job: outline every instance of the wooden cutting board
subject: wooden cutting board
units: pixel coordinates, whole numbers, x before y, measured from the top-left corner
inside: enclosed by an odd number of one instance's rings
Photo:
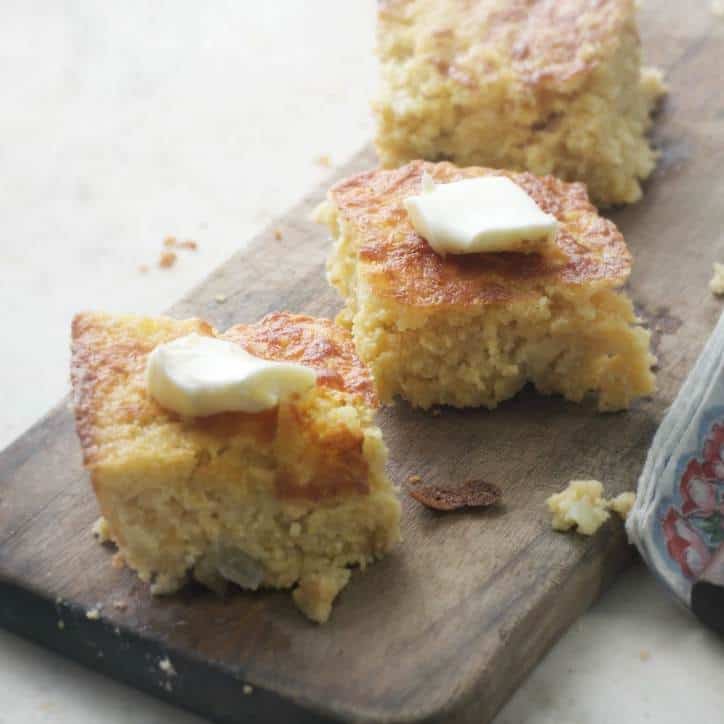
[[[374,722],[441,720],[487,722],[561,633],[586,609],[631,558],[620,522],[613,521],[591,539],[551,532],[543,500],[573,477],[599,477],[613,494],[633,487],[657,426],[720,314],[720,304],[706,288],[713,260],[724,260],[724,99],[721,75],[724,65],[724,22],[709,14],[708,3],[648,2],[641,22],[649,60],[666,68],[671,91],[654,132],[664,155],[641,203],[613,214],[637,259],[629,291],[652,329],[660,365],[658,394],[625,413],[599,416],[591,404],[574,405],[526,391],[494,412],[445,410],[438,418],[399,404],[379,414],[391,455],[390,474],[398,482],[415,473],[430,482],[482,477],[504,488],[503,509],[438,515],[404,499],[404,544],[384,561],[353,577],[326,626],[312,625],[295,610],[287,593],[238,593],[224,600],[197,589],[154,600],[129,572],[111,567],[111,552],[94,542],[89,531],[98,512],[84,472],[66,400],[0,455],[0,624],[104,672],[218,721],[318,721],[322,718]],[[323,264],[329,245],[324,231],[308,221],[308,213],[325,193],[320,188],[273,226],[284,232],[280,240],[268,229],[171,310],[173,316],[199,315],[222,329],[280,308],[333,317],[340,304],[324,281]],[[338,173],[340,178],[374,165],[374,155],[367,149]],[[157,664],[168,655],[177,674],[169,676]],[[85,614],[101,603],[97,621]]]

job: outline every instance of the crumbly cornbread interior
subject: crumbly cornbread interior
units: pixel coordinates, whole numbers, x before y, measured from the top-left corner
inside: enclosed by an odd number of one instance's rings
[[[123,559],[157,594],[174,592],[192,577],[213,589],[223,590],[229,580],[251,590],[260,587],[285,588],[298,585],[293,594],[297,604],[313,621],[327,621],[334,598],[349,579],[348,565],[363,567],[388,551],[399,539],[400,505],[385,472],[386,448],[372,414],[377,403],[368,374],[355,355],[347,333],[328,322],[299,315],[271,314],[256,325],[240,325],[219,336],[241,344],[256,355],[305,363],[318,369],[317,386],[261,414],[227,413],[188,420],[160,407],[146,392],[144,376],[146,357],[156,345],[190,333],[213,335],[218,333],[205,322],[87,313],[74,318],[72,375],[77,426],[85,461],[107,528]]]
[[[386,0],[379,5],[378,54],[381,66],[381,91],[374,104],[377,121],[376,147],[383,166],[393,167],[418,158],[453,161],[459,165],[485,165],[586,182],[591,198],[598,206],[633,202],[641,197],[640,181],[651,175],[657,156],[646,137],[655,104],[666,90],[659,71],[643,68],[633,0],[562,0],[558,2],[519,0],[475,0],[468,2],[429,0]]]
[[[597,215],[581,184],[569,184],[553,179],[481,168],[459,169],[448,163],[414,162],[397,170],[379,170],[358,175],[333,187],[317,218],[328,225],[335,241],[328,263],[328,278],[346,301],[337,321],[350,327],[360,357],[370,366],[382,402],[389,402],[397,394],[423,409],[436,404],[495,407],[530,382],[543,394],[558,394],[578,402],[591,392],[597,395],[599,409],[606,411],[626,409],[636,397],[652,393],[654,386],[648,331],[639,326],[631,301],[620,290],[629,273],[631,259],[622,236],[613,224]],[[545,212],[555,215],[559,222],[555,256],[504,253],[439,257],[413,229],[401,203],[406,196],[419,191],[423,171],[439,183],[482,174],[506,174],[528,192]]]

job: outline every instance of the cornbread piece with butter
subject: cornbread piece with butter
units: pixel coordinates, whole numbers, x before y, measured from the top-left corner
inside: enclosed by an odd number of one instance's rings
[[[220,334],[204,321],[84,313],[74,319],[72,330],[72,377],[76,422],[85,462],[110,535],[124,560],[157,594],[175,592],[190,576],[214,589],[223,589],[229,580],[249,589],[295,587],[295,603],[314,621],[326,621],[334,599],[350,578],[349,565],[365,566],[388,551],[399,539],[400,504],[384,470],[387,449],[372,419],[377,400],[367,368],[358,360],[348,333],[328,321],[284,313],[270,314],[257,324],[236,326]],[[294,383],[295,393],[281,388],[291,384],[286,376],[263,384],[270,407],[253,412],[229,411],[201,416],[184,415],[160,405],[149,390],[159,390],[159,368],[179,388],[167,397],[171,405],[186,388],[191,403],[208,413],[210,401],[225,385],[237,396],[250,397],[243,384],[230,385],[223,368],[230,360],[215,359],[211,367],[213,395],[202,398],[204,369],[193,369],[203,358],[191,343],[198,337],[232,343],[259,359],[298,364],[315,372],[310,385]],[[154,366],[148,364],[149,356],[165,348],[167,356],[184,339],[197,351],[189,363],[188,350]],[[256,407],[263,406],[258,395],[251,399]],[[252,392],[263,382],[253,378]]]
[[[474,167],[462,169],[451,164],[416,161],[395,170],[377,170],[360,174],[334,186],[317,212],[319,220],[327,223],[336,241],[328,263],[328,279],[343,295],[346,304],[337,321],[350,327],[360,356],[370,367],[383,403],[398,395],[425,409],[435,404],[494,407],[531,381],[541,393],[560,394],[576,402],[596,392],[600,410],[626,409],[634,399],[654,390],[648,331],[639,326],[630,300],[620,290],[630,273],[631,258],[623,238],[613,223],[598,216],[581,183],[569,184],[553,178]],[[555,217],[556,225],[549,251],[538,253],[505,252],[439,255],[415,229],[405,207],[408,198],[423,194],[423,175],[440,184],[489,175],[506,176],[530,196],[542,212]]]
[[[640,181],[652,173],[657,155],[646,138],[652,110],[665,91],[659,71],[642,67],[634,0],[469,0],[385,0],[379,4],[378,51],[382,74],[381,92],[374,105],[377,121],[376,149],[384,166],[393,167],[414,159],[449,160],[461,165],[479,164],[586,182],[592,200],[599,205],[635,202],[641,195]]]

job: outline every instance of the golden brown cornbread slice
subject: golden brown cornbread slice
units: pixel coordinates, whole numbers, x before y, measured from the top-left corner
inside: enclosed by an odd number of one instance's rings
[[[328,277],[347,303],[338,321],[351,327],[359,355],[370,367],[383,402],[397,394],[424,408],[437,404],[493,407],[516,392],[529,380],[543,393],[558,393],[578,402],[589,392],[596,392],[601,410],[625,409],[638,396],[649,394],[654,388],[648,332],[638,325],[630,300],[618,291],[630,273],[631,257],[622,236],[613,223],[600,217],[589,201],[583,184],[566,183],[554,178],[475,167],[460,169],[449,163],[413,162],[395,170],[377,170],[360,174],[334,186],[317,214],[329,226],[336,242],[328,263]],[[557,217],[556,252],[545,255],[510,253],[438,256],[412,226],[402,203],[406,197],[420,193],[423,171],[440,183],[489,174],[505,175],[523,188],[544,211]]]
[[[384,471],[386,449],[372,417],[377,401],[369,374],[358,358],[348,333],[326,320],[283,313],[269,315],[257,324],[235,326],[221,336],[205,321],[85,313],[74,318],[72,333],[72,379],[77,429],[96,496],[120,555],[157,594],[176,591],[190,575],[216,590],[230,580],[248,588],[301,586],[296,603],[314,620],[325,621],[335,594],[348,582],[348,565],[365,565],[387,552],[399,539],[400,505]],[[311,390],[261,414],[229,413],[186,419],[159,406],[145,391],[145,361],[155,346],[192,332],[230,339],[263,358],[296,361],[318,370],[317,385]]]
[[[381,92],[374,105],[377,119],[376,146],[383,165],[393,167],[414,159],[450,160],[462,166],[475,164],[555,175],[564,179],[586,182],[592,199],[601,205],[636,201],[641,195],[640,180],[649,176],[657,159],[645,136],[653,107],[665,90],[658,71],[642,68],[634,0],[386,0],[379,4],[378,51],[382,74]]]

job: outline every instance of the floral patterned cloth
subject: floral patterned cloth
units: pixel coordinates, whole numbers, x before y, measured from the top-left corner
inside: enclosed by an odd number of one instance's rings
[[[631,541],[637,545],[643,557],[653,571],[685,605],[689,605],[691,585],[707,565],[724,540],[724,315],[662,423],[655,437],[639,482],[636,504],[627,521],[627,530]]]

